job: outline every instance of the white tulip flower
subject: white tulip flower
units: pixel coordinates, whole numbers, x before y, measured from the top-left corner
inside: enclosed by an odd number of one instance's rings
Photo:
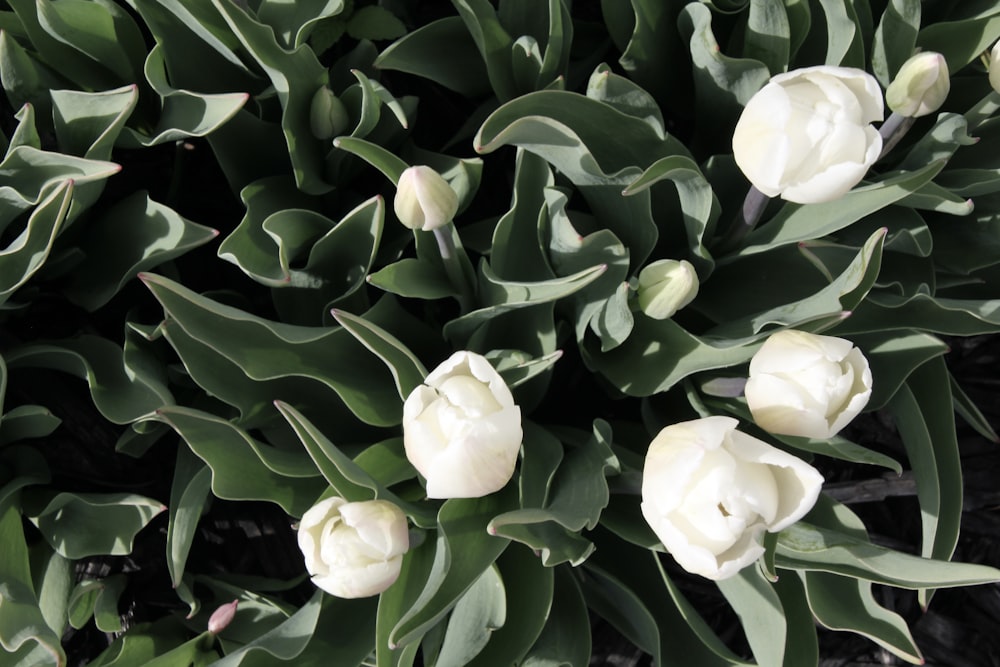
[[[506,383],[485,357],[471,352],[461,351],[455,353],[428,375],[423,384],[412,391],[405,401],[403,419],[404,445],[407,458],[426,480],[427,496],[434,498],[481,497],[501,489],[513,476],[522,438],[521,414]]]
[[[995,92],[1000,93],[1000,40],[992,48],[990,53],[989,68],[988,74],[990,83]]]
[[[823,439],[834,436],[859,414],[871,396],[872,376],[867,360],[849,340],[794,330],[782,330],[770,336],[752,358],[749,367],[749,377],[744,390],[746,401],[756,423],[762,428],[772,433]]]
[[[921,117],[937,111],[944,102],[950,92],[950,79],[947,63],[940,53],[928,51],[916,54],[905,62],[886,90],[886,103],[892,111],[906,117]]]
[[[297,533],[299,547],[303,554],[306,568],[316,586],[339,598],[361,598],[379,594],[395,582],[400,574],[403,556],[410,546],[406,517],[398,506],[388,501],[380,500],[349,502],[339,497],[330,497],[316,504],[303,515]]]
[[[824,480],[817,470],[800,459],[736,429],[738,421],[730,417],[714,416],[671,425],[661,430],[649,446],[643,471],[641,512],[666,549],[686,571],[714,580],[731,577],[760,557],[765,552],[760,540],[764,532],[778,532],[802,518],[815,504]]]
[[[736,126],[733,138],[733,149],[736,163],[752,184],[765,195],[799,203],[814,203],[837,199],[859,182],[879,156],[882,148],[882,139],[871,123],[884,119],[884,109],[881,89],[873,77],[860,69],[826,66],[816,66],[795,70],[775,76],[748,101]]]
[[[408,228],[430,231],[452,222],[457,212],[459,204],[457,193],[442,176],[430,167],[421,165],[410,167],[403,171],[397,183],[397,190],[394,200],[394,210],[401,223]]]

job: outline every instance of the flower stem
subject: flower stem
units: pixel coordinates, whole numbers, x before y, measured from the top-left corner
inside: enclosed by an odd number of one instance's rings
[[[719,247],[721,252],[726,252],[736,249],[742,239],[753,230],[760,219],[767,205],[771,198],[752,185],[745,198],[738,217],[732,223]]]
[[[883,147],[881,152],[879,158],[883,157],[893,149],[905,135],[915,122],[915,118],[906,116],[893,112],[887,120],[883,122],[879,129],[879,133],[883,141]]]
[[[464,314],[470,311],[473,301],[473,294],[462,268],[455,243],[451,235],[452,225],[446,225],[434,229],[433,231],[447,276],[451,284],[458,293],[457,298],[459,302],[461,313]]]

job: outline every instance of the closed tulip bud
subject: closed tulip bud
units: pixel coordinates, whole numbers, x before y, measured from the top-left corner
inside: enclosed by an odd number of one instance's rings
[[[989,81],[993,89],[998,93],[1000,93],[1000,40],[993,47],[990,53],[989,72]]]
[[[310,125],[312,133],[316,138],[324,140],[340,135],[348,126],[349,118],[346,108],[340,99],[328,87],[323,86],[313,95],[310,111]]]
[[[699,285],[698,277],[692,264],[685,260],[675,260],[669,259],[654,262],[643,268],[638,277],[638,303],[643,313],[652,319],[663,320],[669,318],[692,301],[698,293]]]
[[[394,210],[401,223],[408,228],[431,231],[451,222],[457,212],[459,203],[457,194],[444,178],[430,167],[421,165],[407,168],[401,175],[397,184],[397,191],[394,200]]]
[[[815,505],[824,480],[817,470],[800,459],[736,429],[738,422],[731,417],[713,416],[668,426],[661,431],[648,447],[643,470],[641,512],[651,528],[680,566],[689,572],[714,580],[727,579],[752,563],[765,551],[761,539],[764,532],[778,532],[802,518]]]
[[[432,498],[460,498],[481,497],[502,489],[513,476],[522,438],[521,414],[505,381],[483,356],[461,350],[439,365],[405,400],[403,410],[404,447],[407,458],[426,480],[426,494]]]
[[[298,544],[303,554],[305,565],[315,585],[334,596],[342,598],[358,598],[376,595],[388,588],[400,575],[403,555],[409,549],[409,536],[406,518],[401,509],[389,501],[379,500],[349,502],[339,497],[330,497],[316,504],[303,515],[297,533]]]
[[[213,612],[209,619],[207,627],[209,633],[213,634],[217,634],[223,631],[231,622],[235,616],[238,604],[238,600],[234,599],[232,602],[221,605]]]
[[[872,392],[872,375],[866,358],[849,340],[792,330],[784,330],[771,335],[751,359],[748,379],[744,391],[746,401],[757,425],[771,433],[822,439],[831,438],[848,424],[867,404]]]
[[[892,111],[906,117],[919,117],[938,111],[950,91],[950,80],[947,63],[941,54],[934,52],[922,52],[913,56],[903,64],[896,76],[886,90],[886,103]]]
[[[882,152],[882,137],[870,123],[882,120],[884,115],[882,92],[875,78],[860,69],[828,66],[813,66],[777,75],[748,101],[736,125],[732,141],[735,161],[748,180],[764,195],[804,204],[836,200],[858,184]]]

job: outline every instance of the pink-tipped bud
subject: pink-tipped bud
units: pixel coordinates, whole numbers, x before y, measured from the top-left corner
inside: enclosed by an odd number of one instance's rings
[[[212,614],[208,622],[208,632],[212,634],[219,634],[230,624],[234,617],[238,606],[238,600],[234,599],[232,602],[219,606]]]

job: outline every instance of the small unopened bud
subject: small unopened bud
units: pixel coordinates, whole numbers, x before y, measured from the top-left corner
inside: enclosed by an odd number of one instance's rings
[[[343,103],[328,87],[323,86],[313,95],[310,111],[310,125],[312,133],[316,138],[325,140],[339,135],[347,128],[349,121],[347,110]]]
[[[238,600],[234,599],[232,602],[219,606],[212,614],[208,622],[208,632],[216,636],[221,632],[230,624],[234,617],[238,606]]]
[[[638,304],[643,313],[651,318],[659,320],[668,319],[692,301],[698,293],[699,283],[694,267],[686,260],[673,260],[669,259],[656,261],[643,268],[638,277]]]
[[[406,169],[399,178],[394,203],[394,210],[401,223],[408,228],[430,231],[447,224],[453,220],[459,205],[457,193],[439,173],[427,166],[414,166]]]
[[[927,51],[916,54],[906,61],[886,90],[886,101],[889,108],[895,113],[908,117],[921,117],[937,111],[942,105],[950,90],[950,80],[947,63],[940,53]]]
[[[993,47],[990,54],[989,71],[989,81],[994,91],[1000,93],[1000,40]]]

